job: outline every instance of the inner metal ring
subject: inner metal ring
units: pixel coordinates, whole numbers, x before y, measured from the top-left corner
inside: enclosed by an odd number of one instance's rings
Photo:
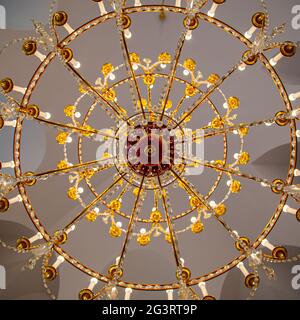
[[[209,191],[204,197],[205,200],[208,200],[212,195],[214,193],[220,182],[224,173],[220,171],[215,181]],[[174,216],[171,217],[173,221],[177,220],[186,216],[195,211],[195,209],[190,209],[184,212],[178,214],[174,213]],[[223,160],[226,165],[227,159],[227,155],[228,151],[227,146],[228,146],[227,139],[227,133],[223,134],[224,139],[224,143]],[[82,141],[82,137],[79,137],[78,142],[78,153],[79,163],[83,163]],[[217,108],[212,101],[208,97],[207,102],[210,107],[217,117],[220,117],[220,113]],[[110,89],[114,89],[119,86],[129,81],[132,78],[128,78],[121,80],[109,87]],[[96,198],[99,194],[95,189],[91,182],[87,179],[85,179],[87,185]],[[93,110],[90,107],[85,116],[83,121],[82,126],[86,125],[90,117]],[[174,80],[185,85],[191,85],[191,82],[177,77],[175,77]],[[121,211],[118,211],[117,214],[129,220],[131,216]],[[152,223],[152,220],[140,218],[138,216],[137,220],[138,222],[147,223]],[[166,78],[169,76],[166,74],[162,74],[154,73],[153,76],[158,77]],[[101,199],[100,200],[101,203],[108,208],[108,203]],[[198,94],[202,94],[202,92],[199,88],[195,88]],[[166,218],[162,218],[159,222],[167,222]],[[137,80],[145,75],[136,75]],[[125,177],[126,181],[131,184],[130,179]],[[140,186],[137,183],[136,187]]]

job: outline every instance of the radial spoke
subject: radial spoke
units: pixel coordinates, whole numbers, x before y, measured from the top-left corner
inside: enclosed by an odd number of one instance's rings
[[[237,64],[231,69],[221,78],[215,83],[217,84],[212,85],[207,92],[203,93],[199,100],[196,101],[191,108],[191,110],[186,113],[180,120],[175,127],[176,128],[180,125],[196,110],[201,106],[203,102],[207,100],[213,92],[217,89],[237,70],[241,63],[241,61]]]
[[[126,39],[125,32],[123,25],[123,20],[124,14],[123,10],[126,5],[126,1],[113,1],[116,13],[116,23],[119,34],[120,42],[123,55],[126,69],[130,78],[132,78],[133,79],[129,81],[130,85],[131,97],[132,97],[133,107],[136,107],[136,100],[132,83],[133,81],[136,94],[137,94],[141,109],[144,119],[146,119],[146,116],[144,108],[142,103],[142,99],[141,94],[137,80],[133,67],[130,56],[130,54],[127,43]]]
[[[114,158],[109,159],[101,160],[96,160],[83,163],[71,166],[64,168],[51,170],[35,174],[34,174],[33,178],[42,178],[49,177],[57,175],[62,175],[67,174],[71,172],[73,172],[79,169],[95,168],[96,167],[95,165],[97,164],[101,166],[101,161],[102,161],[108,162]],[[107,169],[113,166],[113,164],[109,164],[108,166],[103,167],[97,169],[101,171]]]
[[[173,61],[170,74],[168,78],[168,81],[166,86],[161,96],[159,105],[162,106],[162,110],[160,118],[160,120],[162,120],[164,116],[165,111],[170,94],[176,74],[177,68],[182,51],[185,42],[187,31],[187,29],[183,32],[182,33],[178,43]]]
[[[102,199],[110,190],[122,180],[125,175],[126,174],[123,174],[117,178],[113,183],[100,194],[88,205],[70,222],[67,224],[63,230],[67,230],[68,229],[73,225],[79,221],[86,213]]]
[[[152,104],[152,99],[151,90],[150,86],[147,86],[148,100],[148,110],[151,116],[152,113],[153,115]]]
[[[117,139],[119,138],[106,134],[105,134],[98,130],[94,129],[87,129],[83,127],[77,127],[69,124],[65,124],[45,119],[37,117],[28,117],[25,119],[29,120],[33,120],[37,121],[42,124],[59,128],[73,132],[81,133],[87,137],[90,135],[98,134],[99,135],[111,138]],[[17,104],[19,109],[20,113],[27,115],[27,108],[22,107],[19,102],[12,98],[10,98],[13,102]]]
[[[105,286],[101,288],[97,293],[93,295],[93,300],[95,300],[104,296],[105,296],[107,288],[106,286]]]
[[[238,130],[244,128],[256,127],[261,125],[270,124],[274,123],[277,120],[281,119],[279,115],[271,118],[267,118],[269,119],[255,121],[246,123],[242,123],[230,126],[231,127],[225,127],[221,129],[217,129],[209,130],[209,132],[205,133],[201,136],[197,136],[193,138],[193,141],[197,140],[197,139],[214,137]]]
[[[65,64],[79,80],[86,85],[89,89],[89,90],[93,95],[96,99],[98,101],[102,104],[103,103],[105,103],[116,115],[120,120],[125,121],[128,123],[128,119],[124,118],[122,115],[122,111],[117,109],[113,104],[112,104],[101,94],[74,68],[71,64],[67,62]]]
[[[214,217],[226,230],[234,240],[237,240],[233,229],[221,218],[217,215],[215,211],[204,198],[197,193],[199,192],[194,191],[192,187],[189,185],[187,181],[186,181],[181,177],[173,170],[171,170],[172,174],[179,180],[187,191],[191,193],[191,195],[195,196],[201,203]]]
[[[158,177],[158,182],[162,198],[163,205],[166,216],[168,226],[172,245],[174,255],[177,267],[181,269],[182,267],[182,263],[180,259],[180,254],[178,246],[178,243],[176,235],[173,224],[171,219],[167,202],[166,197],[166,191],[162,186],[161,180],[158,174],[157,179]]]
[[[265,179],[253,176],[249,174],[247,174],[235,169],[221,166],[213,165],[212,163],[208,162],[203,162],[191,159],[188,159],[184,158],[184,160],[192,163],[201,165],[205,167],[210,168],[216,171],[220,171],[228,174],[237,176],[243,178],[251,180],[264,185],[267,186],[273,187],[274,186],[273,183]]]
[[[138,209],[141,195],[143,188],[145,177],[146,176],[143,176],[135,201],[135,202],[130,219],[127,229],[126,236],[123,245],[122,250],[120,255],[120,259],[118,261],[118,268],[122,268],[123,266],[125,256],[130,239],[130,237],[132,233],[139,211]]]
[[[117,140],[120,138],[114,136],[103,133],[101,131],[94,129],[91,130],[74,126],[57,122],[51,121],[45,119],[39,118],[31,118],[43,124],[66,130],[70,130],[72,132],[76,132],[81,134],[84,136],[89,137],[88,134],[90,135],[94,135],[94,134],[103,136],[108,138],[117,139]]]
[[[170,118],[173,118],[171,119],[175,118],[180,109],[186,98],[186,95],[184,94],[177,105],[173,112],[171,114]]]
[[[97,134],[100,132],[97,130],[90,130],[82,128],[81,128],[67,124],[60,123],[40,118],[32,118],[32,119],[37,121],[46,125],[53,126],[57,128],[59,128],[68,129],[68,130],[77,132],[85,134]]]
[[[166,85],[164,90],[162,93],[160,101],[160,106],[162,106],[162,110],[160,118],[161,121],[163,119],[166,107],[170,94],[176,74],[177,68],[182,51],[186,38],[188,31],[190,31],[187,25],[185,25],[186,29],[182,33],[177,45],[177,46],[171,67],[171,71],[169,76],[168,79],[167,85]],[[187,8],[186,17],[187,18],[191,20],[193,19],[197,19],[196,15],[199,10],[206,4],[206,1],[201,2],[195,1],[189,1],[191,2],[187,4]]]
[[[124,30],[120,29],[119,29],[121,45],[124,57],[125,63],[126,66],[128,70],[129,76],[131,76],[133,81],[134,85],[138,98],[141,108],[144,119],[146,116],[144,108],[142,102],[141,92],[140,91],[136,76],[131,62],[130,55],[126,39],[124,32]]]

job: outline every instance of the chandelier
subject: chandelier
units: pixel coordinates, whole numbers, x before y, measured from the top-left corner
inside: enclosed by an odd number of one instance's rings
[[[165,299],[215,300],[209,292],[209,282],[236,268],[240,270],[251,297],[258,291],[262,272],[271,280],[276,276],[271,264],[298,260],[300,256],[290,257],[285,247],[272,243],[269,236],[276,224],[288,214],[294,215],[296,221],[300,222],[299,198],[300,187],[292,181],[300,175],[300,171],[296,168],[298,131],[295,122],[300,116],[300,109],[292,107],[292,102],[300,97],[299,93],[288,94],[275,68],[280,61],[296,54],[297,44],[289,41],[277,41],[277,36],[284,32],[284,24],[270,30],[269,14],[265,2],[261,0],[261,11],[253,14],[249,30],[243,34],[214,16],[226,5],[226,0],[172,0],[157,4],[147,4],[138,0],[84,0],[95,8],[96,17],[76,27],[72,24],[72,16],[65,11],[55,11],[55,2],[51,8],[49,26],[34,21],[36,35],[10,42],[1,52],[16,48],[35,63],[36,67],[28,84],[7,75],[0,83],[3,98],[0,107],[0,127],[6,134],[10,129],[14,132],[12,161],[1,162],[0,185],[0,212],[4,217],[14,205],[21,202],[38,233],[31,235],[16,235],[16,245],[8,244],[1,240],[3,246],[21,254],[32,255],[24,268],[34,269],[37,261],[41,260],[43,284],[52,299],[51,283],[59,276],[61,264],[66,264],[81,271],[86,280],[86,288],[78,288],[77,296],[82,300],[109,299],[133,299],[138,291],[165,292]],[[250,78],[256,65],[263,67],[281,100],[281,106],[273,106],[274,112],[266,117],[248,121],[239,121],[239,111],[244,105],[238,91],[233,95],[223,86],[237,74]],[[255,149],[257,142],[251,139],[251,132],[263,127],[267,130],[283,130],[290,142],[288,170],[285,178],[268,179],[249,174],[247,169],[250,162],[251,148]],[[230,203],[237,201],[244,188],[244,180],[275,196],[275,212],[269,212],[267,225],[258,234],[244,235],[226,220],[231,214]],[[206,224],[215,222],[229,238],[236,253],[234,259],[205,274],[199,274],[195,267],[191,270],[180,241],[183,234],[191,238],[195,251],[207,231]],[[126,257],[131,243],[142,249],[165,244],[174,257],[174,268],[169,270],[175,281],[151,283],[136,281],[126,276]],[[98,224],[110,242],[120,240],[121,246],[114,261],[104,273],[83,263],[66,249],[66,245],[79,235],[82,223]],[[181,22],[173,32],[179,39],[173,52],[166,52],[163,42],[146,57],[131,48],[135,36],[134,27],[137,16],[158,15],[163,22],[169,15]],[[45,126],[55,134],[53,140],[61,149],[54,167],[49,164],[47,170],[26,173],[23,168],[22,155],[28,145],[21,140],[25,124]],[[111,22],[115,29],[108,31],[117,35],[123,61],[103,61],[88,68],[100,70],[96,79],[88,79],[84,73],[83,63],[72,44],[91,33],[95,43],[105,46],[94,32]],[[54,232],[47,228],[30,195],[35,194],[51,180],[69,185],[64,192],[70,204],[76,203],[80,209]],[[202,26],[211,27],[239,42],[243,49],[234,65],[219,75],[221,61],[215,66],[215,70],[204,71],[205,60],[197,61],[205,41],[197,38]],[[77,96],[69,95],[70,105],[58,105],[55,110],[62,110],[64,118],[43,109],[43,105],[35,101],[35,93],[54,63],[60,63],[76,84]],[[184,49],[189,43],[198,41],[199,45],[193,56],[184,56]],[[203,170],[215,179],[207,191],[201,183]],[[204,146],[215,144],[220,156],[214,159],[208,157]],[[109,129],[97,128],[96,117],[107,118]],[[252,101],[253,115],[269,101]],[[91,148],[96,155],[92,160],[86,156]],[[154,60],[147,57],[156,51],[161,51]],[[203,109],[208,110],[205,117],[198,113]],[[60,195],[50,194],[52,202]],[[221,145],[213,139],[221,139]],[[56,82],[64,81],[57,76]],[[228,142],[234,138],[233,146]],[[13,168],[14,174],[7,173]]]

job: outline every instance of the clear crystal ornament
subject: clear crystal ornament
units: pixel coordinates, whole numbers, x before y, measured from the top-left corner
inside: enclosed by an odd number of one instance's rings
[[[249,266],[252,267],[257,267],[261,265],[263,261],[263,254],[262,250],[253,250],[249,256],[248,260],[249,262]]]
[[[252,54],[256,55],[268,49],[272,48],[278,44],[274,40],[277,36],[285,32],[286,28],[286,24],[282,24],[274,28],[270,34],[268,34],[269,20],[269,14],[264,0],[261,0],[261,2],[265,12],[265,25],[257,35],[254,41],[253,40],[252,48],[251,50]]]
[[[263,266],[263,268],[268,279],[271,280],[276,280],[276,276],[275,271],[273,268],[265,266]]]
[[[46,31],[46,27],[43,23],[39,22],[33,21],[33,24],[36,32],[39,36],[38,41],[39,47],[43,48],[46,51],[53,51],[55,48],[55,42],[52,36]]]
[[[51,248],[52,248],[52,244],[50,243],[46,243],[41,245],[36,248],[32,249],[31,252],[35,257],[40,257],[50,252]]]
[[[182,283],[180,286],[178,293],[178,296],[180,300],[188,300],[189,298],[189,289],[185,283]]]
[[[17,179],[9,175],[0,173],[0,197],[4,197],[6,195],[14,189],[17,183]]]
[[[116,287],[116,286],[110,284],[110,285],[107,286],[106,291],[107,298],[110,300],[117,300],[118,298],[118,291]]]
[[[33,255],[33,257],[29,259],[25,266],[22,269],[23,271],[27,269],[32,270],[35,268],[36,264],[40,259],[43,256],[50,253],[51,249],[52,251],[53,244],[52,242],[48,242],[46,243],[41,245],[30,250],[30,251]]]
[[[156,228],[153,235],[154,237],[158,237],[162,234],[161,233],[158,228]]]
[[[298,185],[292,185],[285,187],[284,186],[284,191],[288,193],[299,193],[300,191],[300,185],[296,184]]]
[[[0,103],[0,113],[1,117],[5,120],[11,121],[16,119],[18,115],[18,109],[17,105],[13,102],[8,102],[6,103]]]

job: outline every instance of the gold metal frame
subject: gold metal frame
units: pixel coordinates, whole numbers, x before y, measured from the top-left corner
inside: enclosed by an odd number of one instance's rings
[[[64,47],[85,32],[94,27],[111,19],[116,17],[116,13],[112,12],[92,20],[80,27],[67,37],[60,42],[60,46]],[[49,65],[56,55],[55,53],[50,53],[37,69],[28,86],[22,102],[22,106],[26,107],[37,84]],[[50,236],[37,216],[35,211],[27,194],[26,187],[20,184],[18,187],[23,200],[24,205],[30,218],[37,229],[43,236],[46,241],[50,240]],[[292,107],[284,86],[278,75],[265,56],[260,53],[259,58],[260,62],[264,65],[274,82],[279,92],[287,111],[291,111]],[[224,266],[208,274],[189,279],[188,285],[195,285],[201,282],[210,280],[223,274],[231,269],[245,259],[245,255],[242,254]],[[143,12],[161,12],[163,9],[165,12],[185,14],[187,9],[171,6],[161,5],[145,5],[140,7],[133,7],[124,9],[124,13],[128,15]],[[245,37],[233,28],[218,19],[212,18],[202,13],[198,13],[198,18],[211,24],[230,34],[239,40],[249,48],[251,44]],[[109,278],[87,267],[64,251],[60,246],[55,246],[55,250],[67,260],[72,265],[92,277],[94,277],[104,282],[108,282]],[[280,217],[283,207],[288,197],[287,195],[282,195],[278,206],[275,212],[266,226],[253,244],[253,248],[257,248],[261,242],[271,231]],[[293,173],[296,165],[297,145],[295,120],[291,120],[290,125],[291,151],[290,160],[290,165],[286,181],[290,185],[293,180]],[[161,284],[144,284],[125,282],[119,279],[117,284],[122,287],[130,287],[137,290],[160,290],[175,289],[179,287],[179,283]],[[14,137],[14,150],[15,172],[17,177],[21,176],[22,172],[20,164],[20,150],[22,131],[22,120],[18,119]]]

